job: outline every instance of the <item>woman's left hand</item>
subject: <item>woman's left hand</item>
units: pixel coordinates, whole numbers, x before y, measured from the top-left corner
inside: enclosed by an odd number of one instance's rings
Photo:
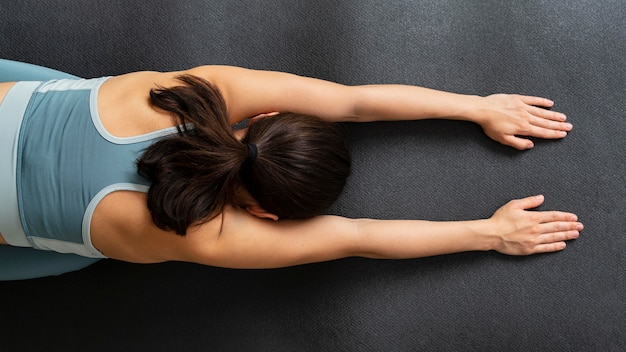
[[[544,109],[554,106],[553,102],[545,98],[519,95],[495,94],[483,98],[487,105],[483,108],[479,109],[476,121],[481,125],[486,135],[496,141],[520,150],[530,149],[534,146],[534,142],[522,136],[550,139],[558,139],[566,137],[568,132],[572,130],[572,125],[567,122],[564,114]]]

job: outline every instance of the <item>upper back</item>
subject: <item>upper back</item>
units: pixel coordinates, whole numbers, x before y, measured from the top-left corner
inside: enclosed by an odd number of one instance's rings
[[[97,109],[98,103],[98,89],[107,78],[86,80],[64,80],[45,82],[33,92],[23,118],[18,146],[17,175],[17,189],[23,228],[32,245],[38,248],[72,252],[88,256],[99,256],[98,252],[91,246],[88,227],[93,209],[106,194],[120,189],[146,191],[149,182],[138,174],[135,161],[150,144],[162,135],[171,134],[175,130],[166,130],[156,133],[133,137],[119,138],[108,133],[101,124]]]
[[[136,175],[135,158],[146,145],[140,143],[131,151],[132,159],[116,161],[113,152],[92,147],[94,141],[106,150],[108,141],[115,143],[137,136],[172,127],[175,121],[169,113],[154,108],[149,101],[149,89],[177,85],[176,77],[179,73],[137,72],[104,80],[68,81],[75,91],[69,93],[77,104],[73,107],[63,104],[48,104],[66,111],[48,111],[41,115],[53,116],[78,115],[97,116],[93,121],[101,123],[100,129],[91,135],[70,134],[69,141],[63,130],[49,125],[45,118],[34,119],[30,130],[44,132],[57,129],[56,141],[47,143],[54,147],[46,151],[44,138],[33,132],[27,145],[30,151],[29,163],[30,175],[35,175],[42,165],[53,165],[53,173],[63,173],[56,180],[56,189],[48,191],[80,203],[80,208],[90,207],[83,219],[79,211],[67,212],[66,202],[59,203],[54,195],[51,202],[37,202],[34,198],[47,187],[33,177],[25,181],[28,191],[28,207],[39,207],[37,212],[30,208],[22,212],[40,220],[34,227],[45,233],[50,222],[58,222],[60,216],[71,220],[74,234],[82,226],[83,240],[94,244],[91,248],[113,257],[130,261],[149,262],[188,257],[191,248],[188,244],[193,236],[181,237],[169,232],[156,229],[148,211],[145,196],[146,188],[121,188],[103,189],[104,193],[95,197],[93,189],[86,193],[82,191],[85,167],[97,167],[95,174],[112,171],[130,176],[126,180],[133,184],[147,184]],[[215,219],[203,226],[203,233],[216,234],[219,230]],[[61,94],[48,94],[48,90],[42,93],[42,100],[58,98]],[[11,84],[0,84],[0,94],[9,89]],[[147,240],[144,236],[147,232],[160,234]],[[59,210],[54,214],[44,214],[46,208]],[[95,82],[98,88],[80,86],[85,83],[90,84]],[[53,90],[61,91],[64,83],[59,83]],[[103,136],[108,136],[104,144],[100,143]],[[58,163],[54,156],[61,158],[64,162]],[[57,226],[58,232],[64,232],[62,227]],[[86,121],[75,120],[80,125]],[[175,253],[184,247],[183,253]],[[46,158],[46,163],[39,163]],[[39,156],[37,150],[43,152]]]
[[[144,134],[174,126],[175,122],[171,114],[153,107],[150,103],[150,90],[162,86],[166,87],[176,84],[175,77],[177,73],[165,73],[142,71],[112,77],[103,84],[98,95],[98,111],[104,128],[111,134],[118,137],[129,137]]]
[[[90,225],[91,238],[95,246],[106,256],[126,261],[146,263],[173,260],[182,260],[193,261],[193,252],[207,242],[206,238],[216,236],[219,232],[220,216],[191,231],[185,236],[178,236],[172,231],[165,231],[158,228],[154,224],[147,206],[147,194],[130,190],[119,190],[106,195],[96,207]],[[174,126],[175,121],[170,113],[157,109],[150,104],[149,91],[154,88],[167,87],[182,84],[175,79],[181,72],[160,73],[156,72],[137,72],[111,78],[101,87],[98,99],[98,111],[104,127],[109,133],[118,137],[127,137],[139,135]]]
[[[192,262],[201,262],[196,258],[203,257],[207,249],[219,235],[222,224],[222,215],[200,225],[192,227],[185,236],[176,235],[173,231],[166,231],[158,228],[152,220],[151,215],[146,205],[147,195],[143,193],[128,191],[119,191],[107,195],[98,205],[91,222],[91,236],[94,246],[100,250],[105,256],[120,260],[138,263],[154,263],[174,260]]]

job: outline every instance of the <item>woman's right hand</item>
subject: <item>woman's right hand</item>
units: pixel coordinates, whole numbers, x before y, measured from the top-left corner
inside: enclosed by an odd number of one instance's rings
[[[525,255],[563,250],[566,246],[566,241],[578,238],[579,232],[583,230],[583,224],[579,222],[575,214],[557,211],[529,211],[528,209],[536,208],[543,203],[544,197],[540,195],[511,201],[497,210],[489,220],[493,224],[495,231],[494,235],[499,239],[493,249],[501,253],[511,255]]]

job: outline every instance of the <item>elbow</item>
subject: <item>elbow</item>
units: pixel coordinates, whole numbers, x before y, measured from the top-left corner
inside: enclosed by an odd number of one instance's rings
[[[371,232],[371,224],[375,221],[371,219],[355,219],[351,220],[353,228],[352,235],[351,246],[349,246],[349,253],[345,256],[354,257],[359,257],[373,259],[385,259],[386,257],[380,252],[380,248],[375,244],[375,240]]]
[[[335,95],[336,101],[332,105],[340,108],[334,111],[335,118],[332,119],[336,122],[362,122],[363,117],[360,113],[360,103],[361,87],[357,86],[342,86],[341,91]]]
[[[378,120],[376,117],[376,113],[373,104],[372,106],[371,86],[354,86],[348,88],[351,90],[349,94],[349,107],[346,113],[346,122],[370,122]]]

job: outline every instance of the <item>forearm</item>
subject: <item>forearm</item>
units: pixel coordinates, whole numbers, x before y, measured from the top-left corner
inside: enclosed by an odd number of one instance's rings
[[[375,220],[363,219],[356,220],[357,232],[357,242],[356,255],[371,258],[384,258],[395,259],[423,257],[468,251],[484,251],[496,248],[498,238],[490,235],[493,231],[493,225],[487,220],[460,221],[448,222],[437,222],[414,220]]]
[[[378,86],[362,86],[352,87],[353,114],[348,120],[355,121],[400,120],[415,120],[429,118],[442,118],[469,121],[479,124],[489,137],[503,144],[522,150],[532,148],[535,144],[524,136],[554,139],[564,138],[573,126],[566,122],[565,114],[547,110],[555,104],[549,99],[538,97],[518,95],[497,94],[484,97],[451,93],[413,86],[393,85],[380,85]]]
[[[479,115],[475,113],[480,109],[483,98],[478,96],[450,93],[416,86],[398,85],[369,85],[354,87],[354,120],[361,122],[387,120],[416,120],[430,118],[442,118],[478,122]]]
[[[525,255],[563,250],[566,246],[566,241],[576,239],[584,227],[582,223],[578,222],[575,214],[557,211],[527,211],[542,204],[544,200],[543,196],[534,196],[510,201],[501,207],[488,219],[483,220],[448,222],[356,220],[357,245],[355,255],[377,258],[412,258],[468,251],[487,250],[495,250],[503,254],[516,255]]]

